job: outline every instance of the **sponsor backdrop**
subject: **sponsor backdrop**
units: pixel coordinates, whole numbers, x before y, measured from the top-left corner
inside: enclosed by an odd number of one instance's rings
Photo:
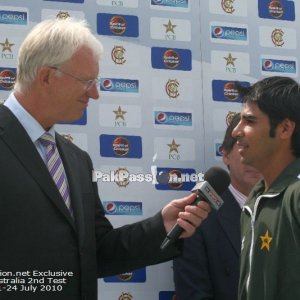
[[[43,19],[73,17],[87,20],[93,32],[104,44],[105,49],[98,86],[101,96],[98,101],[91,101],[82,118],[71,124],[60,124],[55,128],[92,156],[95,169],[92,179],[98,182],[100,196],[109,218],[116,227],[151,216],[171,199],[185,196],[204,171],[214,165],[222,165],[220,147],[225,128],[232,115],[241,110],[241,101],[233,82],[237,81],[246,86],[268,75],[286,75],[298,79],[297,42],[299,38],[299,23],[295,14],[297,2],[284,0],[144,0],[42,0],[28,1],[16,0],[0,0],[0,102],[4,101],[12,90],[15,79],[17,55],[20,44],[30,28]],[[99,299],[110,300],[158,299],[163,300],[175,299],[171,262],[141,269],[99,280]]]

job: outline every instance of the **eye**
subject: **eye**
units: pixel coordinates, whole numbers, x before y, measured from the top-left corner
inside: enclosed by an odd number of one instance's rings
[[[245,123],[246,124],[253,124],[257,121],[256,120],[254,117],[250,116],[248,117],[244,117],[243,120]]]

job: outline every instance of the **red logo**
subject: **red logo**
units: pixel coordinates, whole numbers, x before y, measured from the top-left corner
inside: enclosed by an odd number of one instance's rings
[[[169,49],[165,51],[163,57],[163,62],[165,65],[166,66],[170,68],[175,68],[179,66],[180,62],[180,57],[178,53],[175,50]]]
[[[1,87],[6,90],[8,90],[12,89],[15,83],[16,78],[16,74],[14,71],[7,69],[3,69],[5,70],[0,71],[0,87]]]
[[[239,96],[239,94],[234,83],[232,82],[226,82],[228,83],[224,84],[224,96],[228,99],[232,101],[236,100]]]
[[[112,145],[114,153],[119,156],[123,156],[127,155],[130,149],[130,145],[128,140],[126,138],[120,137],[116,137],[118,138],[115,138]]]
[[[182,180],[182,176],[181,171],[173,169],[175,170],[171,170],[168,172],[169,176],[169,186],[173,188],[173,189],[177,189],[181,188],[183,184]]]
[[[284,12],[283,6],[282,5],[280,1],[276,0],[271,0],[269,4],[269,12],[272,17],[277,19],[282,17]]]
[[[120,280],[124,281],[128,281],[132,279],[133,275],[133,272],[128,272],[120,274],[117,276],[121,279]]]
[[[119,35],[123,35],[127,28],[127,24],[124,18],[120,16],[114,16],[110,19],[109,26],[110,30],[115,34]]]

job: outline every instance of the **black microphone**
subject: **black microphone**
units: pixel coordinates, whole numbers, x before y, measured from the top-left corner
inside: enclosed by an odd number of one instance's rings
[[[210,204],[213,209],[218,210],[222,206],[224,202],[219,195],[223,193],[228,187],[230,183],[230,177],[227,171],[219,167],[211,167],[204,175],[204,181],[197,183],[191,191],[192,192],[197,194],[196,199],[189,205],[197,205],[198,202],[203,200]],[[176,241],[184,230],[183,228],[176,223],[171,230],[167,235],[160,247],[161,250],[164,250],[170,245]]]

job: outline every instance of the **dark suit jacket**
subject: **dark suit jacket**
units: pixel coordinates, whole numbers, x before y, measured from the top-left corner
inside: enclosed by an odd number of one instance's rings
[[[18,291],[5,292],[0,291],[0,299],[20,299],[91,300],[97,299],[97,278],[121,273],[147,265],[165,261],[179,254],[178,248],[174,246],[164,253],[160,253],[160,245],[165,236],[165,232],[160,212],[153,217],[140,222],[113,230],[112,226],[106,218],[98,195],[97,184],[92,182],[92,163],[87,153],[83,151],[59,135],[56,136],[58,148],[62,158],[68,179],[75,221],[70,215],[44,163],[25,130],[11,112],[5,106],[0,106],[0,265],[0,287],[2,278],[16,278],[19,272],[28,272],[18,277],[27,283],[35,271],[72,272],[72,276],[49,276],[37,275],[36,279],[44,278],[45,284],[50,283],[47,277],[61,279],[65,278],[66,283],[62,283],[63,290],[59,292],[21,292],[21,283],[17,285]],[[36,284],[39,291],[42,284]]]
[[[179,257],[174,260],[174,277],[177,299],[180,300],[200,300],[204,299],[225,300],[233,300],[237,299],[237,295],[239,272],[240,232],[240,216],[241,210],[238,204],[229,190],[226,190],[222,196],[224,200],[224,204],[219,211],[212,211],[209,216],[197,230],[193,236],[185,241],[184,246],[183,256]]]

